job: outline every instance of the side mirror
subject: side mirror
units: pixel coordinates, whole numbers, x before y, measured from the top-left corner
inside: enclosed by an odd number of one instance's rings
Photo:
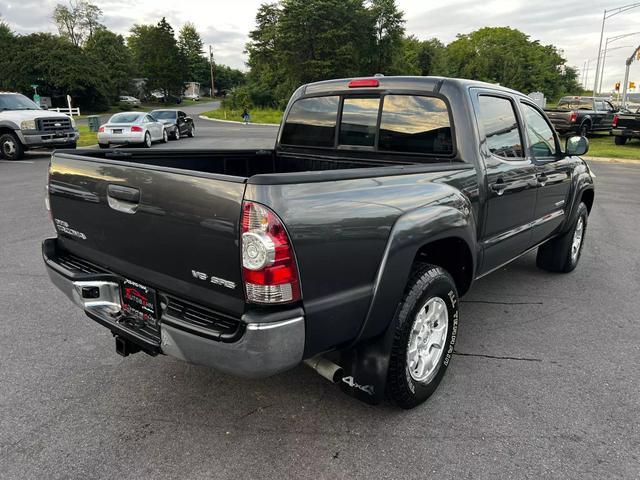
[[[587,137],[577,136],[573,136],[566,139],[565,153],[570,156],[577,156],[584,155],[588,152],[589,148],[589,143]]]

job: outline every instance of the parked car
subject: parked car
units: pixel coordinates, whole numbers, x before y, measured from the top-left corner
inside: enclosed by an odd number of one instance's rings
[[[569,134],[573,133],[587,137],[591,132],[600,131],[609,132],[612,128],[614,115],[617,110],[607,99],[601,98],[596,98],[594,108],[594,102],[592,97],[570,96],[572,97],[562,97],[558,104],[555,108],[549,108],[545,109],[546,114],[554,126],[557,132],[561,134]]]
[[[141,101],[137,98],[130,96],[120,96],[119,98],[119,102],[124,104],[133,105],[141,105]]]
[[[151,115],[147,113],[135,112],[122,112],[112,116],[107,123],[99,127],[97,137],[100,148],[106,149],[113,145],[126,145],[130,144],[139,145],[150,148],[154,141],[161,141],[166,143],[168,140],[168,133],[163,123],[158,121]]]
[[[72,117],[62,114],[41,109],[37,104],[22,94],[10,92],[0,92],[0,157],[9,160],[18,160],[22,158],[26,150],[41,148],[76,148],[79,135]]]
[[[240,376],[261,377],[291,369],[302,361],[355,397],[374,404],[385,398],[406,409],[418,405],[434,392],[452,359],[460,327],[459,298],[469,291],[474,281],[537,248],[537,267],[558,273],[575,270],[583,248],[589,213],[594,202],[594,177],[580,156],[588,151],[587,138],[567,138],[564,150],[545,113],[523,94],[487,83],[435,77],[379,77],[327,81],[301,86],[290,99],[274,150],[87,151],[52,156],[49,172],[49,206],[58,237],[44,240],[43,255],[51,280],[90,317],[114,333],[117,353],[125,356],[141,350],[151,355],[165,354]]]
[[[629,140],[635,138],[640,139],[640,107],[635,113],[629,112],[620,112],[614,117],[612,134],[615,136],[615,145],[624,145]]]
[[[165,128],[168,132],[171,139],[179,140],[181,136],[195,137],[195,126],[192,118],[187,116],[185,112],[173,109],[159,109],[149,112],[153,117],[165,125]]]

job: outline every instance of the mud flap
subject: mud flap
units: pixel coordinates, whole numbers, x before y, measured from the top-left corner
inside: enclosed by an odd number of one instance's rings
[[[350,349],[341,352],[339,363],[343,370],[343,375],[339,382],[340,387],[345,393],[366,403],[374,405],[380,404],[385,399],[385,389],[394,329],[391,324],[388,329],[382,335],[361,343]]]

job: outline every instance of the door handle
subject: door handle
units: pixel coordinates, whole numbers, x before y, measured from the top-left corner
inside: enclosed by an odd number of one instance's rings
[[[508,185],[508,184],[504,182],[500,177],[496,182],[490,185],[490,188],[499,196],[501,196],[504,192]]]
[[[543,173],[537,175],[537,181],[540,186],[545,186],[545,185],[548,180],[548,178],[545,173]]]

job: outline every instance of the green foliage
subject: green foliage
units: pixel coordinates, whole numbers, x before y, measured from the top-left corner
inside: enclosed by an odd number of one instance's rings
[[[104,86],[111,102],[116,102],[121,92],[128,90],[133,71],[131,55],[123,37],[105,29],[98,29],[87,41],[84,48],[84,52],[88,59],[94,67],[95,74]]]
[[[403,12],[398,9],[394,0],[370,0],[369,7],[369,13],[373,26],[373,51],[370,57],[372,64],[370,69],[377,73],[381,73],[389,75],[404,73],[402,64],[398,64],[397,57],[398,52],[402,51],[403,44],[404,26],[405,21]]]
[[[246,81],[246,76],[242,71],[223,65],[215,65],[215,86],[218,91],[223,92],[229,92],[234,88],[243,85]],[[200,83],[209,83],[206,80]]]
[[[443,43],[436,39],[431,39],[422,41],[413,36],[403,38],[403,55],[398,57],[403,60],[402,69],[404,74],[425,76],[428,75],[446,75],[447,71],[447,65],[446,48]]]
[[[166,96],[173,95],[181,95],[188,68],[186,58],[182,55],[175,38],[173,29],[163,16],[158,25],[135,25],[131,30],[131,35],[127,38],[128,45],[131,51],[136,73],[139,77],[146,78],[146,86],[147,92],[159,90]]]
[[[541,91],[548,97],[556,97],[565,92],[578,88],[576,70],[567,67],[563,76],[559,68],[567,62],[553,45],[542,45],[537,41],[531,41],[527,35],[517,30],[506,27],[491,28],[487,27],[465,35],[458,35],[457,39],[447,46],[446,50],[449,72],[451,76],[474,79],[495,83],[524,92]]]
[[[203,82],[209,75],[209,66],[208,62],[203,56],[203,51],[204,45],[201,36],[197,31],[193,23],[188,22],[183,25],[179,32],[177,44],[180,52],[185,61],[186,69],[185,78],[191,81]]]
[[[94,67],[80,47],[74,45],[66,38],[44,33],[38,33],[24,36],[18,36],[13,39],[11,65],[3,76],[7,88],[29,94],[33,91],[30,86],[33,83],[40,85],[38,92],[43,96],[50,96],[58,99],[59,104],[66,104],[65,98],[68,93],[82,108],[98,109],[108,106],[108,93],[95,72]]]

